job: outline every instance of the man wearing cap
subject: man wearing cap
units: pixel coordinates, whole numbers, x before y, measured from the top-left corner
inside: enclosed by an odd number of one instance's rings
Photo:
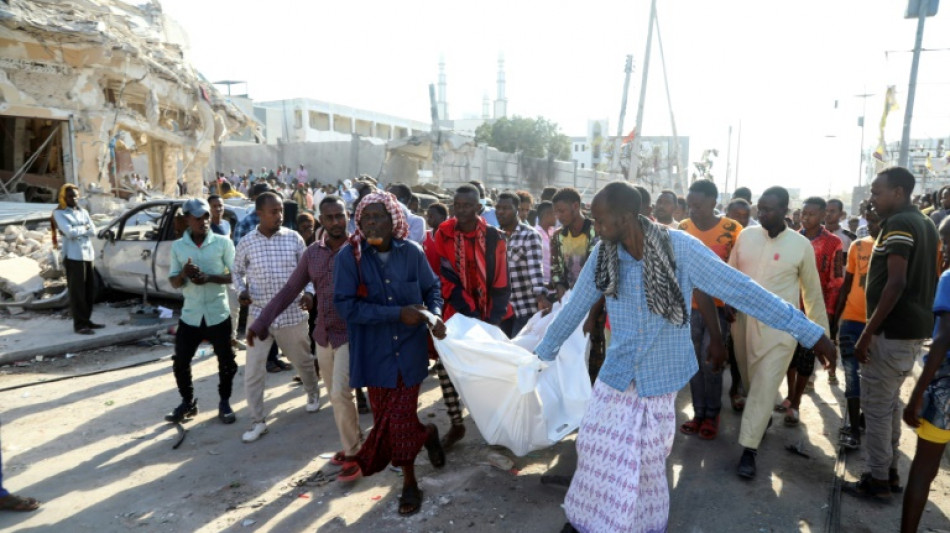
[[[233,378],[238,370],[231,342],[231,320],[228,302],[227,287],[232,281],[231,271],[235,255],[235,248],[229,239],[210,231],[210,205],[202,199],[190,199],[182,207],[188,226],[182,237],[172,244],[169,282],[174,288],[181,288],[184,302],[176,336],[173,369],[182,402],[164,420],[177,423],[197,415],[198,409],[195,397],[190,365],[197,349],[203,340],[211,341],[218,361],[219,385],[219,419],[226,424],[234,423],[235,416],[229,404]]]

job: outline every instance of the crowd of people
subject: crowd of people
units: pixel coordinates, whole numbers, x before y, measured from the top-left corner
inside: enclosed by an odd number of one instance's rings
[[[674,400],[678,391],[689,385],[693,415],[677,429],[706,441],[718,438],[726,366],[730,372],[729,404],[741,414],[737,476],[754,479],[759,445],[778,411],[784,425],[799,425],[802,395],[815,380],[818,361],[834,386],[841,366],[848,408],[840,445],[864,451],[868,471],[843,490],[857,497],[885,502],[903,491],[902,531],[915,531],[950,434],[950,287],[945,243],[950,243],[950,189],[914,197],[915,177],[900,166],[879,173],[858,213],[849,218],[840,200],[811,197],[792,207],[786,188],[768,187],[753,204],[750,189],[738,188],[724,206],[712,180],[693,181],[684,198],[666,189],[656,195],[626,182],[609,183],[586,205],[575,188],[545,188],[537,201],[528,191],[489,191],[477,180],[451,191],[451,202],[425,205],[404,183],[383,185],[366,176],[315,191],[302,164],[295,172],[282,165],[275,173],[220,174],[210,197],[189,199],[181,208],[188,228],[172,248],[170,281],[184,296],[172,367],[182,402],[164,419],[180,424],[199,411],[189,367],[200,342],[210,341],[219,362],[218,418],[227,425],[238,419],[229,403],[238,366],[235,350],[246,349],[244,377],[248,428],[240,438],[250,444],[269,432],[263,396],[266,373],[281,370],[278,350],[291,362],[306,396],[305,411],[320,411],[318,380],[324,380],[342,449],[330,460],[341,468],[338,481],[354,482],[392,465],[404,473],[398,513],[417,513],[423,501],[413,466],[423,448],[433,467],[444,467],[448,450],[466,435],[458,392],[429,338],[446,336],[446,320],[459,313],[497,326],[515,338],[531,317],[572,293],[535,352],[548,361],[580,323],[590,335],[589,375],[594,391],[576,439],[578,460],[574,476],[550,482],[567,484],[565,531],[662,531],[668,526],[669,498],[665,464],[676,430]],[[75,188],[64,188],[55,218],[78,286],[83,282],[89,229]],[[437,376],[451,425],[445,435],[417,417],[418,391],[431,370]],[[918,431],[917,451],[904,487],[897,467],[901,419]],[[247,194],[256,209],[232,228],[222,218],[222,199]],[[933,338],[924,368],[905,409],[901,409],[900,389],[928,338]],[[73,309],[76,331],[95,329],[81,296]],[[240,342],[237,326],[242,306],[247,308],[246,345]],[[372,429],[364,435],[357,413],[372,410]],[[299,204],[292,225],[284,218],[287,199]],[[13,508],[11,497],[0,490],[0,507]],[[784,378],[788,395],[775,405]]]

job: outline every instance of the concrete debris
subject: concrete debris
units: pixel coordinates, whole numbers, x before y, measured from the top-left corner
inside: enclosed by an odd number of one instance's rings
[[[187,35],[179,25],[164,14],[158,0],[33,0],[0,3],[0,47],[5,51],[0,60],[0,113],[17,118],[20,135],[13,143],[25,154],[44,152],[39,164],[23,165],[23,173],[0,175],[0,181],[53,190],[66,181],[112,193],[113,189],[135,193],[124,179],[134,172],[148,177],[153,189],[172,195],[180,178],[191,191],[199,191],[214,147],[232,134],[248,130],[261,141],[259,123],[220,94],[188,61]]]
[[[41,292],[44,288],[44,282],[40,275],[41,269],[38,262],[27,257],[14,257],[0,260],[0,291],[12,295],[15,301],[22,302],[32,298],[36,293]]]

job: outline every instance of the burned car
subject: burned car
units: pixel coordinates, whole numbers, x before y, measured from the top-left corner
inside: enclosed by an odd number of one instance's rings
[[[180,238],[187,226],[181,214],[184,199],[166,199],[146,202],[130,209],[99,230],[93,244],[96,252],[95,266],[99,288],[141,294],[146,288],[149,294],[171,298],[181,298],[181,291],[172,287],[169,280],[171,244]],[[239,221],[255,209],[253,204],[235,205],[226,202],[224,217],[231,225],[232,231]]]

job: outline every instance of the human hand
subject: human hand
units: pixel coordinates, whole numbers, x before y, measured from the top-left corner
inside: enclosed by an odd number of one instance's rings
[[[736,318],[737,312],[733,307],[729,305],[725,305],[723,308],[724,316],[727,322],[731,323],[735,322]]]
[[[922,393],[918,393],[916,389],[915,389],[908,401],[903,413],[903,421],[914,429],[920,426],[920,421],[919,416],[922,409]]]
[[[401,308],[400,313],[400,321],[407,326],[416,326],[427,321],[425,316],[422,312],[424,307],[413,305],[408,305]]]
[[[435,325],[431,327],[431,333],[435,338],[440,340],[446,338],[446,328],[445,324],[440,317],[436,317],[436,321]]]
[[[182,270],[185,276],[191,279],[197,276],[201,273],[200,269],[192,262],[191,258],[188,258],[187,262],[183,265]]]
[[[727,350],[722,342],[711,342],[709,345],[708,354],[706,362],[711,365],[714,372],[719,373],[724,369],[728,356]]]
[[[248,328],[247,331],[246,338],[247,344],[250,348],[254,346],[254,342],[256,338],[256,334],[252,329]]]
[[[557,296],[558,300],[561,300],[566,292],[566,289],[562,286],[557,286],[556,290],[557,292]]]
[[[243,290],[240,294],[238,298],[241,305],[248,306],[252,304],[252,300],[247,290]]]
[[[816,356],[821,363],[824,369],[828,370],[833,367],[837,354],[835,346],[827,336],[823,335],[819,340],[812,348]]]
[[[869,335],[866,329],[861,335],[855,345],[855,356],[860,363],[865,364],[869,363],[870,360],[869,355],[869,346],[872,338],[870,334]]]
[[[314,308],[314,304],[313,295],[309,293],[304,293],[299,303],[300,308],[305,311],[309,311]]]
[[[538,310],[542,313],[542,317],[546,315],[550,312],[552,308],[552,304],[544,293],[538,295],[537,300]]]
[[[189,279],[196,285],[202,285],[208,282],[209,278],[208,274],[199,273]]]

